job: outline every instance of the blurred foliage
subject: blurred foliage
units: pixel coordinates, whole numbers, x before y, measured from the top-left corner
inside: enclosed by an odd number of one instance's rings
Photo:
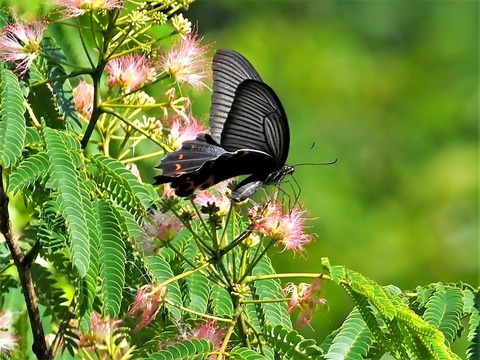
[[[309,247],[307,257],[298,256],[293,263],[281,254],[273,258],[279,271],[318,271],[321,256],[361,272],[382,284],[394,284],[405,289],[438,281],[465,281],[478,286],[479,257],[478,240],[478,201],[479,35],[479,3],[475,1],[388,1],[294,1],[199,0],[190,7],[189,18],[213,48],[229,47],[239,51],[252,61],[264,80],[276,90],[288,114],[291,130],[291,149],[288,164],[308,162],[322,163],[338,158],[338,163],[328,166],[298,166],[294,175],[302,188],[301,201],[312,217],[311,231],[318,235],[317,241]],[[319,340],[339,325],[351,308],[345,295],[327,287],[325,296],[329,301],[329,311],[316,316],[311,330]],[[44,1],[1,0],[0,4],[9,7],[13,5],[20,11],[43,12]],[[198,117],[207,119],[210,93],[194,94],[193,109]],[[141,171],[146,182],[153,176],[153,162],[148,162]]]
[[[479,73],[478,44],[479,4],[473,1],[412,2],[236,1],[200,1],[191,6],[189,18],[215,48],[228,47],[237,49],[253,62],[265,81],[275,89],[285,107],[291,127],[291,149],[288,163],[325,162],[338,158],[336,165],[298,167],[294,175],[302,189],[301,200],[312,216],[312,231],[318,235],[317,242],[309,247],[306,259],[300,256],[293,262],[286,256],[273,257],[279,271],[316,271],[321,256],[328,256],[331,260],[357,270],[384,284],[390,283],[406,288],[437,281],[464,281],[478,285],[478,127]],[[328,287],[325,293],[330,305],[328,314],[317,316],[314,325],[317,338],[322,338],[342,321],[349,307],[343,294],[331,294]],[[205,104],[196,107],[200,115],[208,111],[208,95]]]

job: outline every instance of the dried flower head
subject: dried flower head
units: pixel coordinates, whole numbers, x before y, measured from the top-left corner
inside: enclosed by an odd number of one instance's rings
[[[287,294],[291,294],[291,298],[288,309],[290,313],[297,307],[301,310],[300,311],[296,322],[297,326],[306,326],[311,320],[315,311],[316,311],[319,305],[325,305],[327,301],[323,298],[320,298],[320,294],[322,289],[322,278],[316,278],[311,284],[305,283],[301,283],[297,286],[292,283],[287,284],[283,291]]]
[[[200,88],[207,86],[202,80],[208,77],[208,66],[206,57],[206,53],[209,48],[205,45],[200,45],[200,39],[197,39],[194,34],[189,34],[173,44],[170,50],[161,56],[158,63],[159,68],[171,77],[177,82]]]
[[[76,88],[73,89],[73,97],[75,109],[78,112],[87,119],[90,119],[93,109],[93,102],[94,90],[94,86],[85,81],[81,81]]]
[[[183,227],[183,225],[178,218],[172,215],[163,213],[158,210],[154,210],[150,216],[150,220],[144,223],[143,228],[147,235],[151,236],[164,241],[169,241],[173,239],[176,235]]]
[[[85,13],[97,10],[106,11],[118,8],[121,8],[123,4],[123,0],[55,0],[55,5],[60,6],[65,8],[62,12],[65,17],[77,17],[82,15]]]
[[[220,349],[225,334],[223,330],[216,327],[216,322],[213,320],[207,322],[198,324],[196,328],[191,332],[191,336],[188,338],[204,339],[214,344],[215,350]]]
[[[170,133],[168,137],[168,144],[173,150],[177,150],[181,148],[182,143],[187,140],[194,140],[199,133],[205,132],[204,126],[196,121],[194,118],[191,118],[189,122],[184,122],[183,117],[179,115],[175,115],[172,121],[172,123],[169,129]]]
[[[255,230],[266,235],[276,242],[284,245],[284,249],[298,251],[303,251],[306,244],[310,243],[312,239],[312,235],[304,233],[304,223],[307,219],[302,216],[307,212],[296,207],[286,214],[283,214],[279,203],[275,201],[270,203],[263,207],[254,207],[249,211],[249,215]]]
[[[16,64],[15,72],[23,76],[28,70],[35,59],[39,56],[40,44],[46,28],[46,23],[39,21],[28,24],[23,23],[19,19],[15,19],[15,22],[7,25],[0,33],[0,59],[4,61]]]
[[[147,82],[152,81],[155,77],[155,71],[148,59],[141,55],[137,54],[131,54],[113,59],[106,64],[105,69],[108,75],[107,80],[107,85],[110,87],[117,85],[125,92],[129,92],[137,89]]]
[[[113,319],[108,316],[102,318],[101,314],[94,312],[90,316],[91,325],[87,333],[78,332],[79,339],[78,342],[79,347],[83,348],[85,352],[88,351],[95,353],[98,358],[124,358],[131,350],[129,345],[121,329],[122,320]]]
[[[136,327],[136,330],[139,330],[144,327],[151,323],[155,318],[161,307],[168,292],[167,287],[156,287],[147,284],[143,286],[138,290],[133,303],[132,303],[128,312],[129,315],[133,315],[137,313],[141,313],[140,320]]]
[[[0,313],[0,354],[5,353],[10,353],[14,349],[18,342],[19,338],[16,336],[14,336],[13,323],[13,315],[10,311],[6,313]]]

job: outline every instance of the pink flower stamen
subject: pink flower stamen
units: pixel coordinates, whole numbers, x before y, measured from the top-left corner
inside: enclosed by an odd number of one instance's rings
[[[126,92],[129,92],[137,89],[147,82],[152,81],[155,77],[155,71],[151,65],[151,62],[146,58],[138,54],[130,54],[125,56],[116,58],[109,61],[105,67],[105,71],[108,73],[107,84],[110,87],[117,85]]]
[[[39,55],[40,43],[43,37],[46,27],[46,22],[34,22],[26,24],[16,19],[16,22],[8,25],[4,28],[0,34],[0,59],[4,61],[16,64],[15,72],[23,76],[31,66],[33,62]]]
[[[78,85],[73,91],[74,104],[76,111],[83,115],[86,119],[90,119],[93,109],[93,105],[94,87],[86,81],[81,81]]]
[[[208,49],[207,45],[201,46],[200,43],[201,39],[197,39],[194,34],[187,34],[185,37],[174,43],[170,50],[161,56],[158,64],[159,68],[171,77],[178,83],[182,83],[196,87],[207,87],[203,80],[208,77],[208,63],[205,55]]]

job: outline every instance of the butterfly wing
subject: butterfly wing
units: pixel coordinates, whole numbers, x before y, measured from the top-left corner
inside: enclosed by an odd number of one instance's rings
[[[177,151],[167,154],[165,157],[157,167],[162,170],[162,175],[155,176],[155,185],[161,184],[169,182],[185,173],[194,172],[201,168],[204,163],[216,159],[226,151],[219,146],[214,144],[211,140],[208,134],[199,134],[196,139],[192,140],[183,141],[181,148]]]
[[[262,153],[254,151],[248,151],[226,152],[220,147],[206,143],[202,144],[195,140],[185,142],[186,144],[178,151],[167,155],[165,167],[163,161],[159,166],[163,171],[162,175],[156,176],[156,180],[155,184],[161,184],[170,182],[177,196],[189,196],[197,189],[206,189],[221,181],[240,175],[249,173],[251,169],[251,164],[256,164],[268,172],[273,170],[276,165],[272,158]],[[218,155],[212,154],[218,151]],[[196,159],[201,159],[196,163]]]
[[[261,77],[247,59],[237,52],[229,49],[220,49],[215,54],[212,62],[213,76],[213,90],[211,102],[210,117],[210,134],[215,141],[220,144],[222,130],[231,108],[238,87],[244,80],[251,79],[261,81]]]
[[[232,195],[233,201],[241,201],[249,197],[260,187],[269,181],[273,174],[282,173],[289,149],[289,130],[286,115],[278,97],[270,87],[262,82],[260,77],[251,64],[240,54],[232,50],[222,49],[215,54],[213,62],[213,73],[214,79],[210,120],[210,134],[201,134],[194,140],[184,142],[180,150],[167,155],[158,167],[163,174],[155,177],[155,185],[170,182],[178,196],[188,196],[198,188],[205,189],[223,180],[240,175],[252,174],[239,184]]]
[[[220,145],[226,150],[232,152],[245,149],[258,151],[270,156],[277,162],[277,171],[285,164],[288,154],[290,138],[288,124],[286,114],[280,101],[274,91],[266,84],[262,82],[254,80],[246,80],[238,86],[232,106],[222,132]]]

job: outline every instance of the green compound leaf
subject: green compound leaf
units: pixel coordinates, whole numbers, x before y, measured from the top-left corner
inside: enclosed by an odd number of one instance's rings
[[[214,315],[220,317],[226,317],[231,318],[233,315],[233,304],[229,292],[225,289],[213,283],[211,290],[210,297],[210,306]]]
[[[119,313],[122,296],[122,290],[125,279],[125,270],[126,254],[125,245],[121,235],[121,228],[114,209],[114,205],[104,199],[97,202],[98,224],[100,243],[99,257],[100,261],[100,275],[102,279],[102,290],[105,312],[113,317]]]
[[[426,322],[439,329],[445,335],[445,339],[449,342],[453,341],[456,338],[457,332],[461,326],[461,320],[463,309],[463,294],[461,290],[457,288],[447,288],[441,284],[437,284],[437,290],[430,298],[426,305],[426,310],[423,317],[426,321]]]
[[[359,311],[355,308],[349,315],[336,334],[325,356],[325,359],[336,360],[344,359],[347,360],[360,360],[366,357],[369,349],[373,342],[373,337],[368,327]]]
[[[95,154],[90,159],[93,165],[99,170],[96,174],[96,182],[113,201],[135,215],[142,213],[153,201],[156,196],[154,192],[150,191],[148,187],[140,183],[136,177],[128,170],[125,167],[121,162],[99,154]]]
[[[260,309],[257,309],[257,313],[264,314],[261,317],[260,322],[264,324],[269,324],[274,327],[279,325],[288,330],[292,330],[292,325],[286,302],[267,302],[260,304]],[[279,279],[267,279],[257,281],[251,286],[254,300],[276,300],[284,298],[284,296]],[[261,259],[253,270],[251,274],[255,276],[268,275],[275,273],[269,258],[265,255]]]
[[[44,37],[41,43],[42,50],[48,54],[50,58],[46,62],[46,72],[49,79],[54,79],[50,81],[52,86],[52,90],[59,106],[60,113],[64,115],[65,125],[68,130],[71,130],[75,133],[79,133],[81,129],[81,124],[74,106],[73,95],[73,91],[65,70],[59,63],[64,62],[67,60],[61,48],[56,43],[54,39],[50,37]]]
[[[181,343],[177,343],[174,345],[168,346],[163,350],[150,355],[147,359],[162,360],[171,360],[186,359],[197,360],[206,359],[214,349],[214,345],[206,340],[202,339],[193,339],[189,340],[185,340]]]
[[[90,243],[88,225],[86,221],[86,214],[83,204],[90,199],[82,199],[86,192],[79,189],[85,185],[79,178],[77,172],[73,159],[67,146],[59,132],[53,129],[45,128],[44,132],[46,143],[46,149],[50,164],[50,173],[53,186],[58,195],[58,199],[61,211],[66,223],[67,231],[69,237],[73,261],[81,277],[85,276],[89,266],[90,256]]]
[[[50,166],[48,156],[46,152],[40,152],[29,157],[22,161],[10,174],[9,179],[8,192],[12,192],[14,193],[27,187],[48,173],[49,167]]]
[[[469,329],[468,333],[467,338],[470,343],[467,350],[467,359],[472,359],[472,360],[480,358],[480,305],[480,294],[478,291],[475,296],[475,300],[474,305],[471,309],[471,313],[469,321]]]
[[[317,346],[314,340],[306,339],[294,330],[288,330],[279,325],[273,328],[267,324],[265,336],[266,343],[272,347],[276,352],[282,356],[281,359],[300,359],[298,360],[307,359],[319,359],[323,357],[323,352],[321,348]]]
[[[26,126],[24,115],[25,111],[24,98],[21,91],[18,79],[12,71],[5,69],[1,69],[0,72],[0,165],[7,168],[13,164],[21,157],[25,142]]]
[[[235,347],[230,351],[229,355],[229,359],[240,360],[265,360],[268,358],[250,349],[242,347]]]

